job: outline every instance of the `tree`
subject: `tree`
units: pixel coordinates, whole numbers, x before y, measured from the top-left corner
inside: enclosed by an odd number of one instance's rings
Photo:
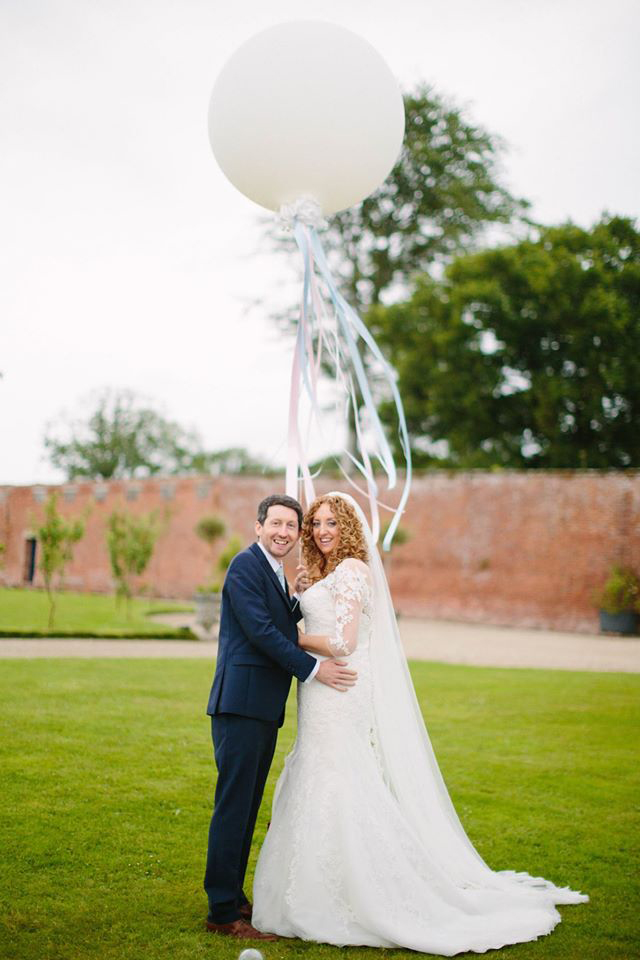
[[[226,531],[226,527],[223,520],[215,515],[209,515],[201,518],[196,525],[195,530],[197,536],[213,549],[217,540],[224,535]],[[217,584],[211,583],[212,587]]]
[[[105,390],[88,400],[95,407],[88,417],[48,426],[44,441],[52,465],[64,471],[70,481],[80,477],[98,479],[142,477],[161,473],[171,475],[186,473],[242,473],[267,467],[240,447],[211,453],[204,450],[198,432],[184,428],[163,416],[146,401],[129,390],[115,391]]]
[[[49,603],[48,629],[53,630],[56,605],[56,594],[54,586],[54,579],[57,574],[59,583],[63,582],[65,567],[72,559],[74,545],[83,537],[85,526],[83,520],[65,521],[57,507],[57,494],[51,493],[45,505],[45,522],[37,528],[37,536],[41,549],[40,568],[42,572]]]
[[[198,536],[211,546],[225,533],[226,528],[223,520],[215,515],[208,515],[200,519],[197,524],[195,529]]]
[[[463,112],[426,85],[422,84],[404,95],[406,127],[402,155],[383,185],[361,203],[329,218],[329,227],[321,236],[332,271],[346,298],[366,318],[370,308],[408,296],[416,275],[434,271],[474,245],[490,225],[524,221],[528,203],[512,196],[500,182],[500,161],[505,149],[501,139],[467,120]],[[374,393],[381,400],[386,393],[386,385],[378,382],[376,366],[363,357]],[[297,305],[274,317],[283,326],[295,325],[300,311]],[[355,454],[355,427],[351,421],[347,446]],[[342,457],[343,470],[352,471],[350,459]]]
[[[222,474],[231,475],[260,473],[270,475],[280,472],[264,462],[252,456],[244,447],[231,447],[212,452],[201,452],[194,454],[189,464],[184,467],[187,472],[206,473],[216,475]]]
[[[461,257],[448,267],[441,282],[423,275],[413,296],[403,304],[373,309],[369,321],[399,374],[399,383],[417,462],[465,467],[623,468],[640,465],[640,237],[631,219],[606,216],[590,232],[572,224],[542,229],[537,236],[506,247]]]
[[[44,442],[52,464],[66,473],[69,481],[80,477],[104,478],[132,477],[166,473],[171,474],[180,472],[198,449],[197,435],[182,428],[176,423],[165,418],[130,390],[116,391],[105,390],[92,399],[95,408],[86,419],[76,419],[67,424],[61,437],[50,424]]]
[[[143,573],[149,564],[160,530],[156,512],[135,516],[125,511],[115,510],[109,516],[107,522],[107,543],[112,571],[116,586],[116,595],[119,600],[125,598],[127,618],[130,618],[130,603],[133,592],[133,579]]]
[[[505,224],[524,216],[527,204],[514,198],[499,182],[499,166],[504,147],[500,139],[466,120],[461,110],[449,104],[429,87],[423,84],[404,96],[406,127],[403,149],[399,160],[382,186],[360,204],[331,217],[329,228],[322,236],[323,245],[347,298],[361,310],[407,293],[414,275],[430,270],[437,263],[447,262],[456,254],[468,249],[487,226],[496,223]]]

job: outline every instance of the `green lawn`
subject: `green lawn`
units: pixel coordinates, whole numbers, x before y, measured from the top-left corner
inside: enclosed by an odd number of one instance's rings
[[[3,812],[0,840],[0,956],[12,960],[73,960],[84,958],[164,960],[237,960],[241,945],[204,932],[205,900],[201,884],[214,779],[208,721],[204,713],[213,664],[182,660],[0,660],[0,778]],[[413,663],[411,668],[441,767],[466,828],[483,857],[495,868],[524,869],[591,894],[590,904],[560,908],[564,920],[548,938],[502,951],[508,957],[577,960],[627,960],[638,955],[638,817],[640,790],[637,757],[640,676],[478,668]],[[265,960],[374,960],[416,956],[405,951],[337,948],[283,940],[264,949]],[[275,779],[294,737],[294,710],[290,704],[255,838],[252,865],[264,833]]]
[[[131,617],[127,618],[124,604],[117,605],[114,596],[67,592],[61,592],[57,597],[54,629],[50,634],[57,636],[92,636],[115,637],[133,636],[174,637],[187,636],[184,632],[154,621],[147,616],[151,613],[192,610],[191,606],[177,603],[151,602],[147,599],[134,598],[131,603]],[[11,589],[0,589],[0,636],[30,636],[47,634],[48,614],[49,607],[46,592],[39,590]]]

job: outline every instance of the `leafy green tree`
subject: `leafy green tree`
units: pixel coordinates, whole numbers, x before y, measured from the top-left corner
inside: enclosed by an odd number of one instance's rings
[[[61,419],[47,427],[44,443],[52,465],[64,471],[69,481],[82,477],[99,479],[140,477],[161,474],[171,475],[189,473],[246,473],[269,469],[240,447],[212,452],[204,451],[198,432],[186,430],[177,423],[166,418],[140,397],[130,390],[117,391],[105,390],[93,397],[88,403],[93,407],[87,418]]]
[[[423,83],[404,95],[406,126],[404,144],[399,160],[382,186],[360,204],[332,216],[322,240],[336,277],[340,279],[343,291],[353,304],[364,311],[370,306],[406,295],[413,277],[469,248],[489,225],[509,223],[524,216],[528,204],[513,197],[500,182],[500,160],[505,148],[499,138],[467,120],[462,112]]]
[[[213,546],[216,541],[225,534],[226,528],[223,520],[217,516],[213,515],[209,515],[201,518],[198,522],[195,529],[198,536],[206,542],[209,546]]]
[[[125,599],[127,618],[130,618],[130,603],[133,592],[134,578],[141,575],[146,569],[150,561],[161,530],[156,511],[149,514],[133,515],[125,511],[115,510],[108,516],[106,533],[108,550],[113,577],[116,584],[116,595],[119,600]]]
[[[186,472],[196,472],[200,473],[233,475],[240,474],[264,474],[271,475],[279,471],[251,455],[244,447],[232,447],[210,452],[201,451],[194,454],[189,462],[185,466]]]
[[[541,229],[538,236],[509,246],[461,257],[448,267],[441,282],[423,275],[412,298],[402,304],[372,309],[369,320],[397,371],[417,462],[465,467],[623,468],[640,465],[640,237],[632,219],[606,216],[591,231],[569,224]]]
[[[168,420],[132,392],[105,390],[92,399],[94,407],[86,419],[77,419],[62,425],[49,425],[44,442],[52,465],[65,471],[69,481],[79,477],[110,478],[146,476],[161,473],[173,474],[181,472],[199,450],[199,442],[196,434],[185,430],[173,421]]]
[[[51,493],[45,505],[45,521],[37,528],[36,533],[40,546],[41,553],[40,568],[42,572],[49,603],[48,629],[53,630],[56,607],[56,593],[54,582],[57,575],[59,585],[63,582],[66,565],[72,560],[74,545],[84,536],[85,524],[81,519],[66,521],[59,511],[57,503],[57,493]]]

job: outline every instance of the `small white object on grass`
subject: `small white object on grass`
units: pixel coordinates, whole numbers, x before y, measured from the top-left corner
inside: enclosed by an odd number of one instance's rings
[[[259,951],[253,948],[249,948],[242,951],[239,956],[238,960],[264,960],[263,954]]]

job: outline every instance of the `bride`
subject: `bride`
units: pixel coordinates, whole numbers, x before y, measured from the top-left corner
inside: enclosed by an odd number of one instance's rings
[[[332,944],[406,948],[446,956],[468,951],[482,952],[548,934],[561,919],[555,905],[585,902],[588,896],[522,872],[490,870],[475,850],[456,815],[432,750],[407,667],[380,558],[361,509],[349,495],[334,493],[315,499],[304,519],[302,539],[308,586],[301,598],[305,627],[299,645],[321,657],[347,658],[359,676],[355,687],[341,693],[320,683],[298,684],[298,737],[276,787],[271,823],[256,866],[252,923],[261,931]]]

